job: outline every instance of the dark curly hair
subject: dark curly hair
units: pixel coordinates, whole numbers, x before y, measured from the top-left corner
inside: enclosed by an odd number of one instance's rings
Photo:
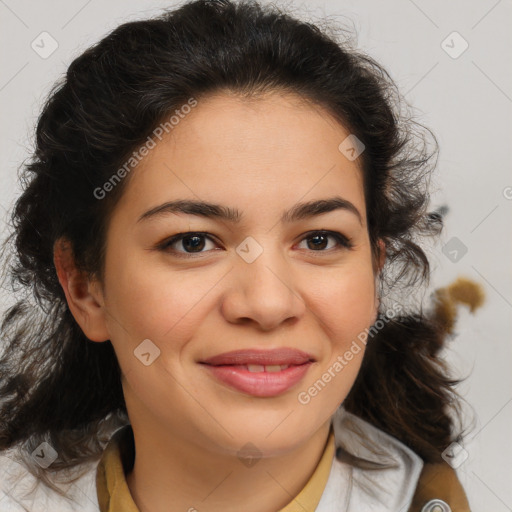
[[[119,366],[111,342],[94,343],[87,339],[70,312],[52,260],[55,241],[69,240],[78,269],[103,281],[106,228],[130,174],[100,201],[96,193],[165,118],[193,97],[199,102],[213,92],[228,91],[247,99],[273,91],[293,93],[326,109],[366,146],[359,159],[363,174],[369,234],[374,257],[379,255],[378,239],[385,241],[386,263],[380,274],[380,296],[385,299],[394,289],[407,293],[428,283],[429,262],[418,241],[423,237],[441,232],[442,216],[428,212],[428,185],[437,161],[438,146],[434,135],[417,121],[387,72],[373,59],[355,48],[350,30],[304,22],[272,6],[262,6],[253,1],[194,0],[154,18],[122,24],[74,60],[49,95],[37,122],[35,151],[22,170],[23,191],[11,214],[12,232],[4,244],[5,276],[16,295],[16,301],[4,314],[1,329],[3,348],[0,360],[0,451],[19,444],[27,454],[45,440],[60,454],[51,470],[66,469],[99,457],[113,429],[129,422],[122,390]],[[420,307],[391,319],[370,339],[360,372],[344,404],[345,408],[407,444],[427,462],[439,461],[441,452],[456,438],[454,413],[459,409],[455,385],[440,355],[446,334],[434,315]],[[25,462],[31,472],[52,487],[46,474],[27,457]]]

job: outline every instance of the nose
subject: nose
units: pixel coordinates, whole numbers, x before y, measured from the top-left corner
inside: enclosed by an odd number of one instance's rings
[[[305,303],[297,289],[297,283],[289,266],[284,257],[278,254],[270,254],[270,251],[266,250],[251,264],[238,257],[235,262],[235,267],[230,274],[231,280],[229,289],[224,295],[222,305],[222,313],[228,322],[239,324],[255,324],[260,330],[269,331],[274,329],[285,323],[293,323],[303,316],[306,308]]]

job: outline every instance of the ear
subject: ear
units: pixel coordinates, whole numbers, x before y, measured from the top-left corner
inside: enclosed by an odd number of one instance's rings
[[[54,244],[53,259],[59,281],[65,294],[70,311],[88,339],[97,342],[103,342],[110,338],[105,319],[105,314],[103,294],[100,284],[96,281],[92,281],[83,273],[76,269],[71,243],[66,238],[60,238]]]

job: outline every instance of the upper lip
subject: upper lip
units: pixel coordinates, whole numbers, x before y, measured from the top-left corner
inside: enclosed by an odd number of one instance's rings
[[[240,350],[223,353],[199,362],[213,366],[226,365],[244,365],[248,364],[269,365],[300,365],[314,360],[313,356],[305,352],[296,349],[288,348],[279,348],[270,350],[253,349],[249,350]]]

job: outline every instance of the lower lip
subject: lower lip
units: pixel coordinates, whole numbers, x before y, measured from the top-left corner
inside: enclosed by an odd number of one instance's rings
[[[213,366],[204,364],[205,367],[209,369],[216,378],[233,388],[253,396],[262,397],[272,397],[283,393],[291,388],[295,385],[304,377],[312,363],[310,362],[304,364],[295,366],[291,366],[287,369],[276,372],[250,372],[246,369],[235,366]]]

